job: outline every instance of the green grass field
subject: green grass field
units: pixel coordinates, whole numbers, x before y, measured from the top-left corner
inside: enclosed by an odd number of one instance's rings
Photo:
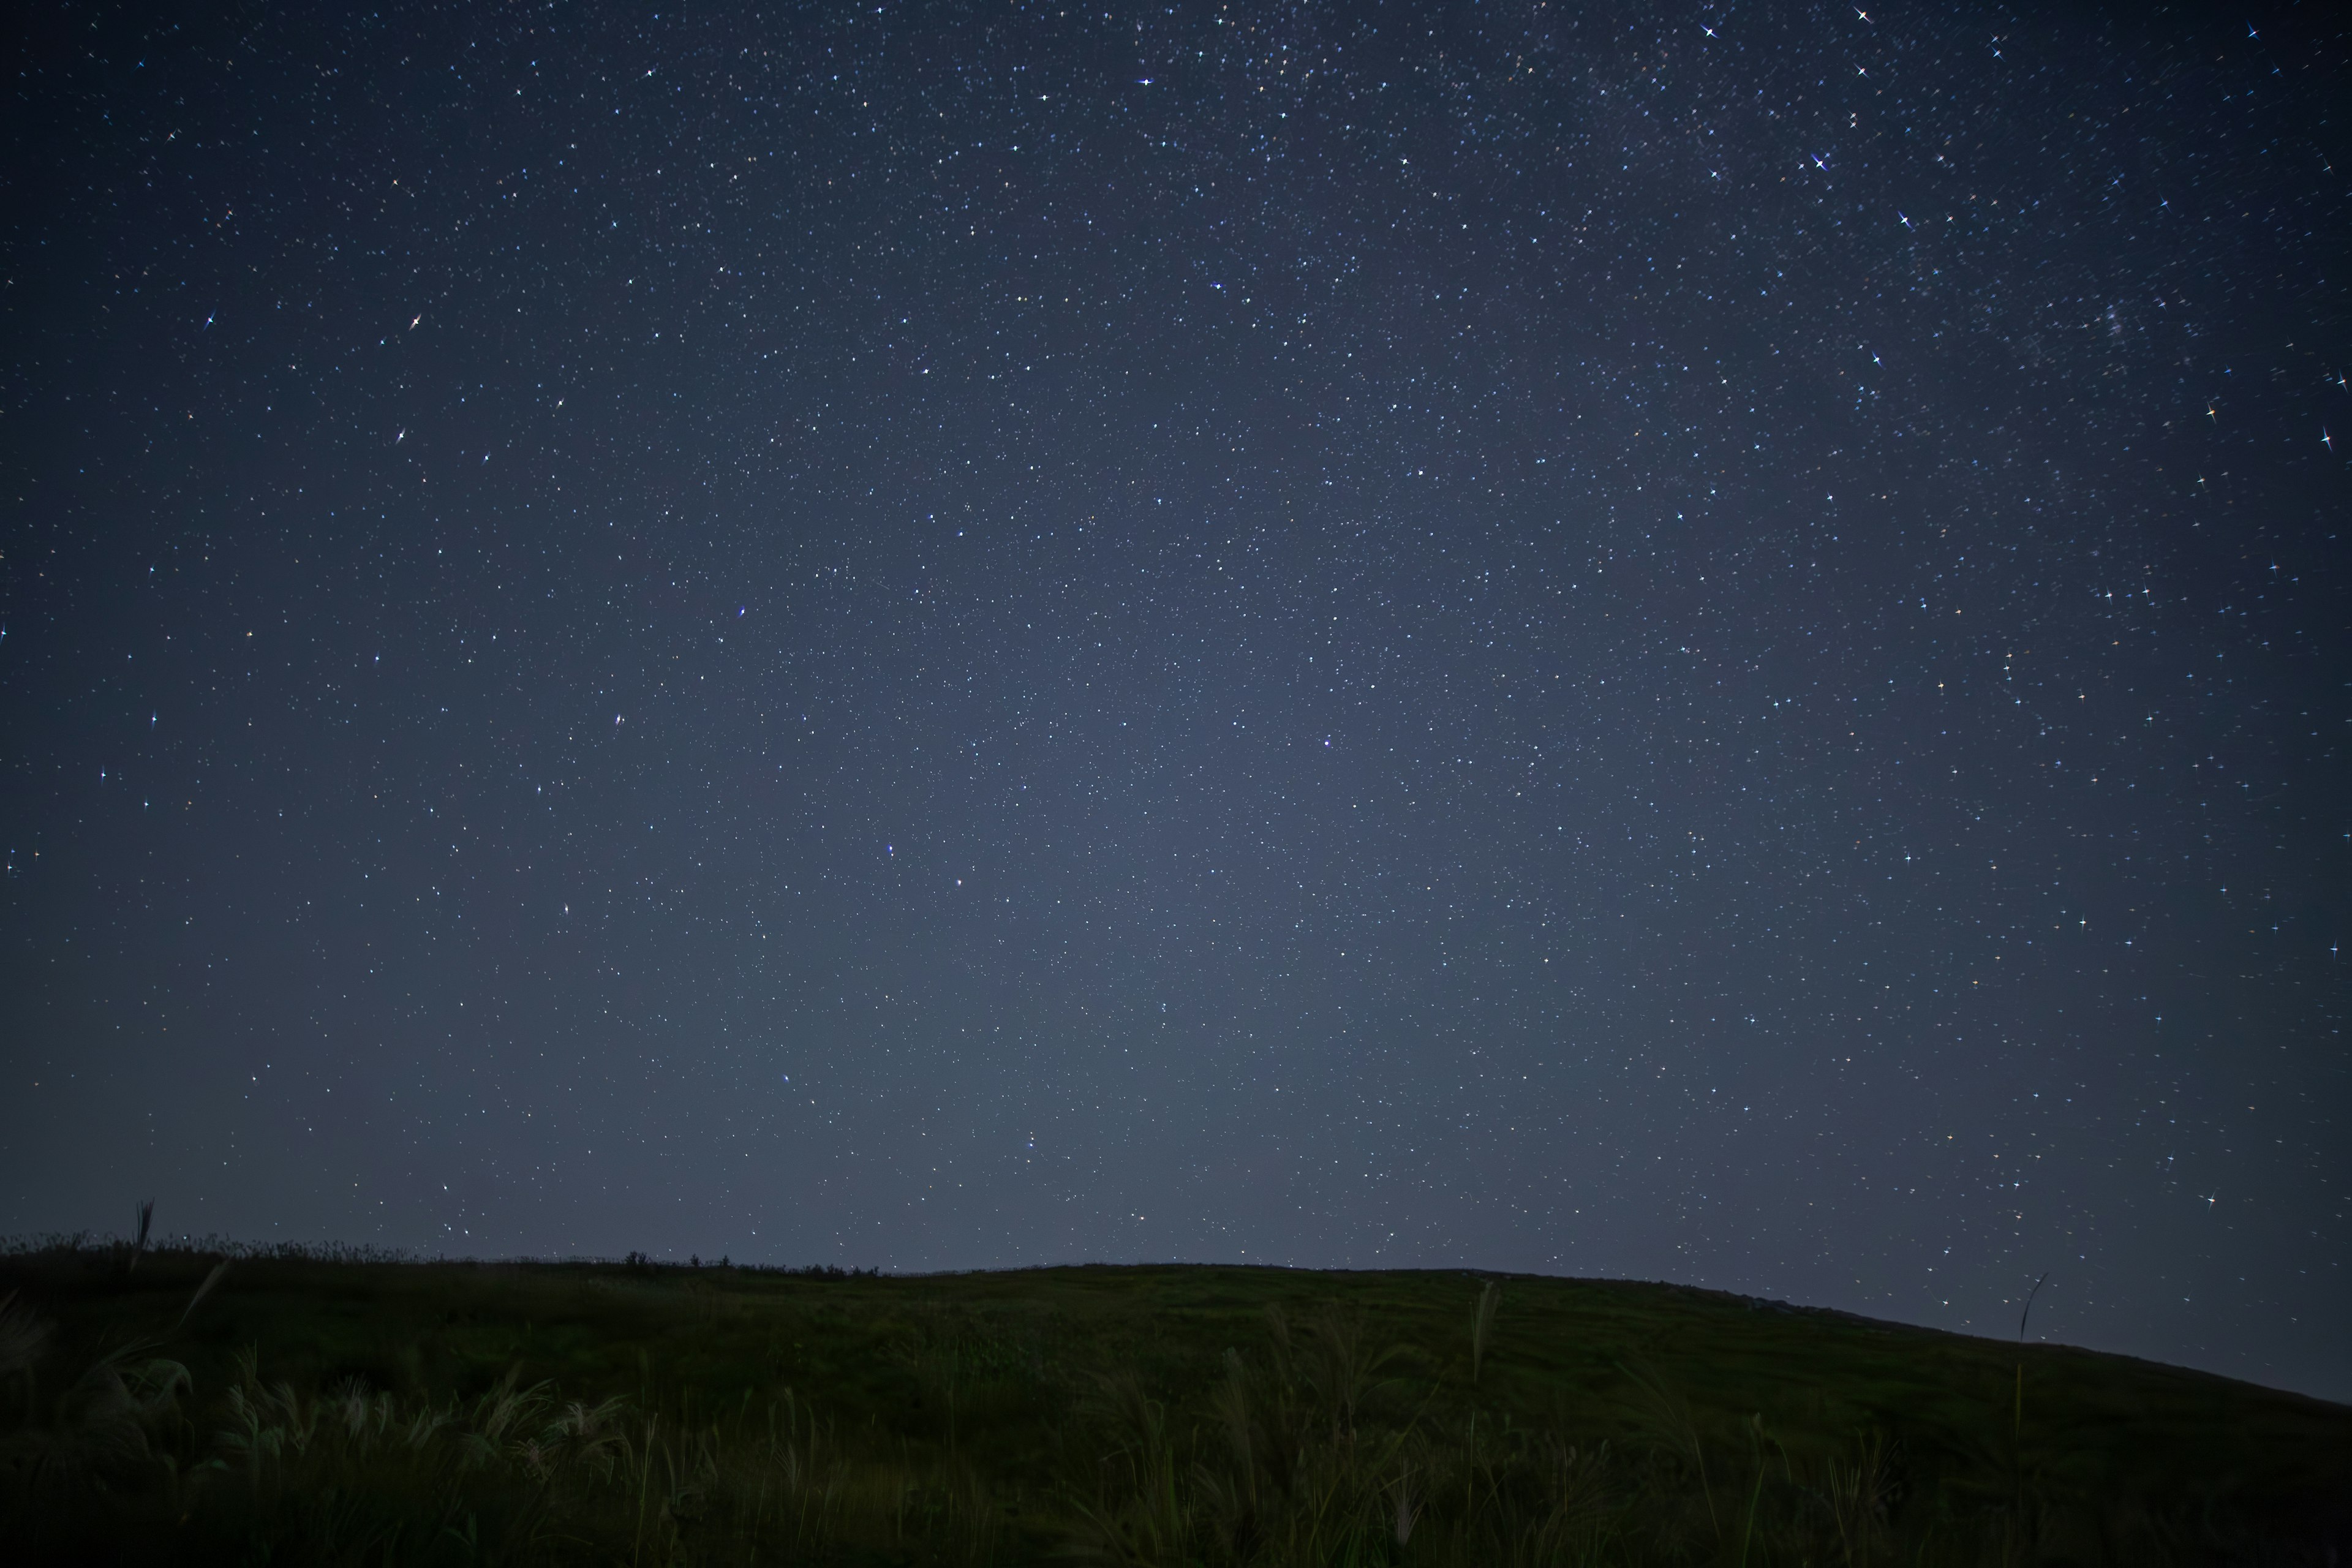
[[[195,1302],[217,1254],[51,1246],[0,1257],[0,1436],[5,1457],[0,1558],[10,1562],[431,1563],[838,1563],[1975,1564],[2352,1562],[2352,1409],[2161,1365],[2050,1346],[2018,1347],[1660,1285],[1423,1272],[1332,1273],[1214,1267],[1075,1268],[946,1277],[835,1279],[714,1268],[233,1259]]]

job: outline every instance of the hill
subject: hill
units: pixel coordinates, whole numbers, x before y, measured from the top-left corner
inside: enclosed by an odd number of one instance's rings
[[[213,1252],[47,1247],[0,1258],[0,1428],[7,1462],[0,1531],[21,1561],[415,1563],[2326,1563],[2352,1557],[2352,1409],[2179,1369],[2067,1348],[1979,1340],[1668,1285],[1431,1272],[1328,1273],[1228,1267],[1087,1267],[912,1279],[651,1264],[425,1263]]]

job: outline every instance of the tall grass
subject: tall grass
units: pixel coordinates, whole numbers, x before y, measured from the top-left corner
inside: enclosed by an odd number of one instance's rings
[[[266,1377],[258,1355],[246,1354],[234,1382],[199,1413],[184,1368],[167,1361],[102,1364],[83,1375],[49,1421],[12,1433],[6,1450],[6,1533],[24,1561],[98,1561],[113,1552],[142,1558],[167,1541],[173,1559],[357,1563],[813,1561],[856,1550],[913,1549],[929,1562],[988,1562],[996,1522],[992,1503],[968,1472],[883,1443],[847,1442],[792,1402],[688,1424],[617,1397],[589,1403],[509,1376],[475,1399],[406,1399],[354,1384],[311,1391]]]
[[[1017,1334],[943,1302],[913,1305],[892,1335],[865,1342],[866,1360],[729,1394],[666,1377],[640,1341],[627,1393],[568,1391],[512,1366],[472,1390],[382,1387],[362,1375],[276,1371],[267,1345],[250,1345],[200,1384],[169,1328],[67,1362],[65,1347],[92,1342],[0,1296],[0,1542],[9,1561],[360,1563],[1004,1563],[1065,1561],[1146,1568],[1296,1568],[1378,1564],[1513,1568],[1979,1565],[2050,1560],[2127,1563],[2236,1560],[2209,1516],[2071,1493],[2000,1451],[1914,1454],[1879,1430],[1802,1431],[1793,1413],[1731,1412],[1631,1356],[1545,1421],[1509,1396],[1523,1354],[1493,1358],[1499,1287],[1486,1280],[1469,1307],[1472,1345],[1464,1367],[1457,1306],[1414,1335],[1339,1300],[1293,1314],[1276,1304],[1207,1361],[1142,1338],[1080,1342],[1042,1319]],[[621,1273],[616,1289],[670,1292],[680,1348],[745,1320],[747,1301]],[[843,1418],[844,1404],[811,1388],[892,1388],[898,1418]],[[156,1323],[217,1322],[221,1260],[183,1309],[175,1294]],[[1052,1434],[1037,1469],[1005,1466],[995,1435],[1016,1426]]]
[[[1474,1384],[1479,1383],[1500,1300],[1500,1282],[1489,1279],[1483,1286],[1473,1318],[1472,1341],[1472,1380]]]

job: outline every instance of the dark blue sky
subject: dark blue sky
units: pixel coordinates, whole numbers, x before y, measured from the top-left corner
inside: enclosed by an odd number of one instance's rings
[[[2347,1397],[2347,37],[2324,6],[2102,16],[2086,7],[1052,6],[821,6],[755,18],[709,7],[54,9],[20,26],[0,173],[0,745],[2,1228],[120,1227],[148,1194],[164,1228],[499,1254],[651,1253],[926,1268],[1161,1258],[1656,1276],[1999,1335],[2045,1268],[2036,1332]]]

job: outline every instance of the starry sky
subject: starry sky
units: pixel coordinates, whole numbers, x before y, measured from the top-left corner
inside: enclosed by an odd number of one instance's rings
[[[661,1255],[933,1270],[1099,1258],[1493,1268],[1671,1279],[2001,1336],[2041,1273],[2032,1333],[2352,1398],[2344,960],[2352,918],[2346,513],[2352,442],[2347,30],[2324,8],[1443,5],[985,4],[911,7],[49,7],[18,31],[0,166],[0,1229],[121,1229],[152,1194],[161,1229],[496,1255]]]

